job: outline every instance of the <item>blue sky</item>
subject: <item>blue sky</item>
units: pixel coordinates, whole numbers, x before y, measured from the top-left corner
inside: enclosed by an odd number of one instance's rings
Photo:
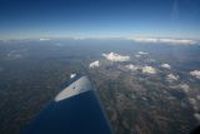
[[[104,37],[115,36],[119,37],[134,36],[169,37],[190,38],[200,38],[200,0],[57,0],[53,1],[49,0],[0,0],[0,39],[25,38],[52,37],[75,37],[79,36],[88,37]]]

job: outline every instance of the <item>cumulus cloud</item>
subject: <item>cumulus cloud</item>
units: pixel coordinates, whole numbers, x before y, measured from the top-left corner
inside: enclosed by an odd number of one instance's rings
[[[148,53],[149,52],[139,51],[138,54],[143,55],[147,55]]]
[[[200,79],[200,70],[193,70],[195,71],[191,71],[190,74],[191,75],[197,78],[198,79]]]
[[[161,65],[162,68],[171,69],[171,66],[168,64],[166,63]]]
[[[76,77],[76,73],[72,73],[71,75],[70,73],[70,78],[72,79]]]
[[[107,54],[103,53],[102,56],[106,58],[108,60],[114,62],[124,62],[130,60],[130,57],[129,56],[125,56],[112,52],[111,52]]]
[[[198,95],[196,96],[197,100],[200,100],[200,95]]]
[[[193,107],[193,108],[196,112],[198,109],[198,104],[196,99],[191,97],[189,98],[188,99],[190,103]]]
[[[192,45],[197,43],[197,41],[189,39],[183,39],[167,38],[151,38],[139,37],[135,37],[133,38],[129,38],[127,39],[132,40],[136,42],[147,43],[165,43],[170,44],[185,45]]]
[[[89,64],[89,68],[93,68],[101,66],[100,65],[100,64],[99,60],[97,60]]]
[[[188,93],[190,88],[189,85],[185,84],[181,84],[179,85],[182,90],[187,93]]]
[[[129,64],[125,66],[128,70],[135,71],[139,69],[139,67],[132,64]]]
[[[192,98],[189,98],[189,101],[192,105],[196,105],[197,101],[196,103],[196,99]]]
[[[142,67],[142,72],[146,74],[156,74],[157,72],[155,68],[151,66],[146,66]]]
[[[194,117],[200,122],[200,114],[198,113],[194,113]]]
[[[167,80],[172,81],[176,81],[180,78],[178,77],[180,76],[172,74],[168,74],[167,76]]]

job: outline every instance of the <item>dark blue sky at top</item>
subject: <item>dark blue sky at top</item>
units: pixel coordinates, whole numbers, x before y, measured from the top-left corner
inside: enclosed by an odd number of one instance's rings
[[[200,32],[200,0],[53,0],[0,0],[0,38],[24,38],[47,37],[73,37],[80,36],[93,37],[100,36],[104,37],[109,36],[153,36],[193,38],[199,38]]]

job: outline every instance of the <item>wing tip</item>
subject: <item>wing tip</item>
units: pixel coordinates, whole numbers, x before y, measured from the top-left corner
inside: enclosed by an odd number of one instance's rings
[[[57,94],[54,100],[55,102],[59,102],[61,101],[69,98],[80,94],[90,90],[92,89],[92,86],[87,76],[83,76],[77,80],[65,88],[60,92]]]

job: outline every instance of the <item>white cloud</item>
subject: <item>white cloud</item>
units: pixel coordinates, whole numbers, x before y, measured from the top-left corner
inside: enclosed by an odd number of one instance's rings
[[[140,38],[135,37],[137,38],[128,38],[136,42],[149,43],[157,43],[158,41],[158,39],[154,38],[148,38],[138,37]]]
[[[97,60],[89,64],[89,68],[93,68],[101,66],[100,65],[100,64],[99,60]]]
[[[76,73],[72,73],[71,75],[70,73],[70,78],[72,79],[76,77]]]
[[[170,65],[165,63],[166,64],[162,64],[161,66],[162,68],[171,69],[171,66]]]
[[[189,98],[189,101],[192,105],[196,105],[197,101],[196,103],[196,99],[192,98]]]
[[[149,52],[139,51],[138,54],[143,55],[147,55],[148,53]]]
[[[167,80],[172,81],[176,80],[174,81],[176,81],[180,78],[178,77],[180,76],[172,74],[168,74],[167,76]]]
[[[103,53],[102,56],[106,58],[108,60],[114,62],[124,62],[130,60],[130,57],[129,56],[125,56],[112,52],[111,52],[107,54]]]
[[[194,116],[200,123],[200,114],[199,113],[195,113]]]
[[[47,41],[51,39],[46,38],[41,38],[38,40],[43,41]]]
[[[198,95],[196,96],[197,100],[200,100],[200,95]]]
[[[191,71],[190,74],[191,75],[197,78],[198,79],[200,79],[200,70],[193,70],[195,71]]]
[[[189,85],[185,84],[181,84],[179,85],[182,90],[187,93],[188,93],[190,89]]]
[[[148,74],[156,74],[157,73],[156,69],[151,66],[146,66],[142,68],[142,72]]]
[[[188,98],[188,99],[190,103],[193,107],[194,110],[197,111],[198,111],[198,107],[199,107],[196,99],[194,98]]]
[[[197,43],[197,41],[189,39],[183,39],[167,38],[153,38],[139,37],[135,37],[133,38],[129,38],[127,39],[132,40],[136,42],[147,43],[164,43],[171,44],[188,45],[192,45]]]
[[[129,64],[125,66],[128,70],[135,71],[139,69],[140,68],[132,64]]]
[[[196,42],[192,40],[180,39],[160,39],[160,42],[167,43],[178,44],[187,45],[191,45],[196,43]]]

